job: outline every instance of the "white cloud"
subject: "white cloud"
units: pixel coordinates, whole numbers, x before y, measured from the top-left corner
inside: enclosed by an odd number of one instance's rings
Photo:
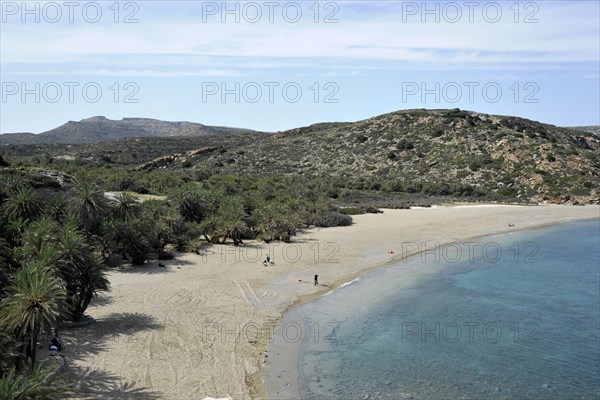
[[[546,63],[581,62],[598,61],[600,44],[597,13],[598,5],[591,3],[567,3],[555,2],[541,3],[537,17],[540,22],[533,24],[514,23],[510,14],[495,25],[479,18],[472,24],[465,19],[458,23],[421,23],[416,17],[403,24],[397,5],[391,8],[385,1],[374,4],[356,3],[340,3],[337,24],[315,24],[309,19],[296,24],[283,22],[273,23],[202,23],[201,17],[187,15],[164,2],[164,13],[160,12],[159,5],[153,5],[151,14],[139,17],[140,23],[127,25],[121,24],[4,24],[1,42],[2,65],[23,64],[79,63],[119,71],[137,71],[152,75],[152,66],[162,65],[181,66],[195,65],[201,69],[213,69],[214,57],[220,57],[220,66],[229,69],[301,66],[309,59],[330,59],[347,66],[363,61],[435,63],[443,65],[458,63],[469,64]]]

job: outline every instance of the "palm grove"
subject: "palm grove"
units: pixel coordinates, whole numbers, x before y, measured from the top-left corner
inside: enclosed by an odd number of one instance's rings
[[[252,177],[216,175],[197,180],[182,181],[171,177],[166,198],[142,201],[128,192],[117,192],[107,196],[103,189],[111,174],[92,169],[77,168],[64,175],[61,183],[42,175],[44,171],[22,168],[4,168],[0,193],[0,398],[54,398],[62,393],[60,386],[50,384],[50,372],[36,366],[36,350],[49,330],[62,324],[81,321],[90,302],[97,294],[109,290],[108,271],[124,262],[141,265],[151,258],[166,259],[173,257],[173,251],[193,251],[203,243],[240,245],[249,239],[290,241],[299,229],[311,226],[350,225],[351,217],[339,213],[330,204],[325,189],[318,183],[299,177]]]

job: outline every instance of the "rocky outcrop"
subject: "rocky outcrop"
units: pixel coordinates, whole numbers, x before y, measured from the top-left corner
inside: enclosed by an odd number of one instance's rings
[[[189,158],[195,157],[199,155],[211,153],[217,150],[221,149],[221,147],[204,147],[204,148],[192,150],[185,152],[181,153],[177,153],[170,155],[160,157],[138,166],[134,170],[141,171],[152,170],[156,169],[165,168],[177,163],[183,163],[187,162]]]

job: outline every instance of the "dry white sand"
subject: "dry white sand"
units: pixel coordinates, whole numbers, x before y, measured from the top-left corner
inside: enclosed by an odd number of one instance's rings
[[[88,312],[95,320],[89,326],[62,332],[69,372],[80,379],[81,388],[96,398],[185,399],[202,399],[208,396],[238,399],[259,398],[265,396],[260,373],[271,332],[289,305],[328,291],[366,271],[404,257],[403,250],[421,250],[422,242],[434,247],[435,243],[459,242],[472,238],[574,220],[600,217],[600,207],[540,206],[495,206],[491,207],[438,207],[429,209],[387,210],[382,214],[355,216],[353,226],[310,230],[294,238],[291,244],[248,243],[244,246],[212,246],[204,255],[184,254],[166,263],[166,268],[157,267],[157,263],[110,273],[112,291],[94,301]],[[265,268],[261,263],[268,253],[277,265]],[[313,274],[319,274],[320,286],[313,286]]]

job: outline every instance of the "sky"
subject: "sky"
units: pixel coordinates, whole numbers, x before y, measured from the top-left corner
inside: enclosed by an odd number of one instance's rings
[[[600,125],[600,1],[341,1],[113,1],[1,1],[0,48],[0,76],[1,86],[0,132],[43,132],[66,122],[101,115],[114,119],[141,117],[239,127],[273,132],[325,121],[355,121],[398,110],[418,108],[458,108],[494,114],[514,115],[561,126]]]

